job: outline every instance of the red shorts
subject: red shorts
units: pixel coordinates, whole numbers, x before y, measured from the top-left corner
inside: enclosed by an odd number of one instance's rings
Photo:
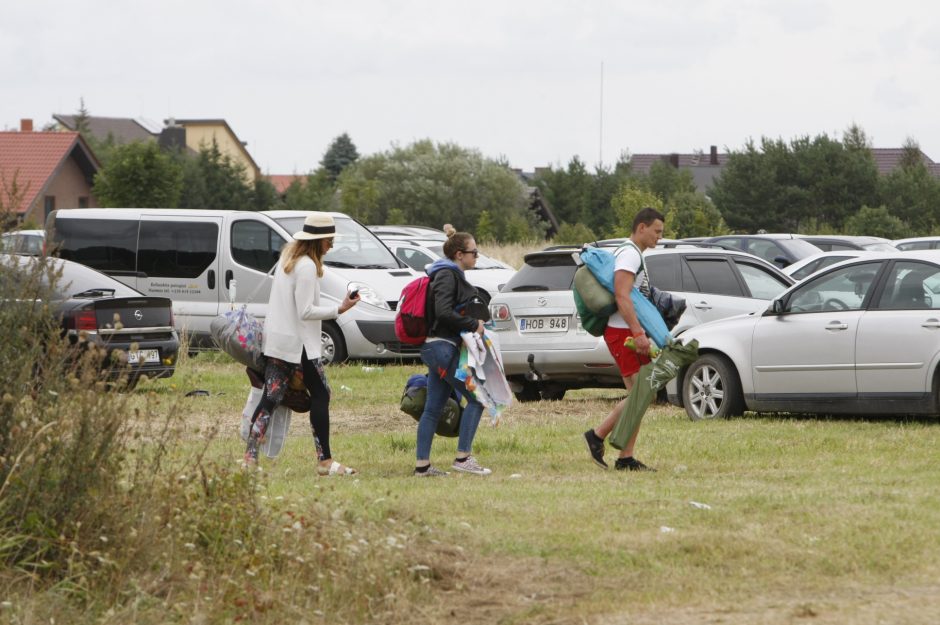
[[[636,374],[643,365],[651,362],[650,358],[639,354],[624,345],[624,341],[629,337],[634,336],[630,329],[613,327],[608,326],[605,331],[604,338],[609,350],[620,370],[621,376],[626,377]]]

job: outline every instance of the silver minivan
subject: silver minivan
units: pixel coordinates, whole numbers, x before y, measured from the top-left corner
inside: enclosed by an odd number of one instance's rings
[[[95,268],[146,294],[172,298],[177,327],[187,335],[192,349],[212,346],[208,328],[213,318],[236,304],[247,303],[249,312],[262,319],[265,315],[272,277],[268,275],[293,232],[301,230],[306,211],[248,211],[165,209],[71,209],[52,211],[47,220],[48,247],[55,255]],[[323,323],[324,358],[338,363],[350,358],[393,359],[416,354],[413,347],[400,345],[394,333],[394,313],[402,288],[418,274],[399,261],[378,238],[357,221],[342,213],[332,213],[337,229],[333,249],[323,258],[327,267],[320,292],[325,300],[339,302],[350,288],[358,288],[363,301],[337,320]]]

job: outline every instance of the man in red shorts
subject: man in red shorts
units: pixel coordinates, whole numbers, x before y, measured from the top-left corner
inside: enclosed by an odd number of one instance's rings
[[[640,210],[634,218],[631,237],[626,243],[615,251],[614,291],[618,309],[609,319],[604,336],[607,346],[619,368],[627,391],[631,390],[636,380],[637,373],[642,365],[650,362],[649,353],[651,343],[637,318],[630,294],[635,285],[645,295],[649,296],[649,284],[642,257],[643,252],[656,246],[664,231],[664,215],[658,211],[648,207]],[[604,459],[605,446],[604,441],[614,427],[626,402],[625,397],[612,410],[600,425],[585,432],[584,437],[593,460],[600,468],[609,469]],[[632,456],[639,428],[621,452],[615,464],[616,470],[655,471]],[[636,351],[624,346],[625,339],[634,336]]]

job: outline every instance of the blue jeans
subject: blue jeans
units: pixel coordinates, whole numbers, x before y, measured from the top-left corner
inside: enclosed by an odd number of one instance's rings
[[[429,460],[432,442],[441,415],[452,388],[468,401],[463,410],[460,423],[457,449],[458,453],[471,453],[472,443],[479,424],[483,409],[482,403],[473,398],[463,382],[453,377],[458,363],[459,351],[455,345],[443,340],[438,340],[424,343],[420,349],[421,360],[429,367],[426,403],[418,425],[416,455],[418,460]]]

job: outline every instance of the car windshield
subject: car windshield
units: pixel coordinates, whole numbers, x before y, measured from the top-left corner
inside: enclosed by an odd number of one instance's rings
[[[333,248],[324,256],[324,262],[329,266],[353,268],[396,269],[401,268],[395,257],[375,235],[353,219],[346,217],[334,217],[336,229]],[[288,233],[294,233],[303,229],[305,215],[301,213],[294,217],[283,217],[276,220]]]
[[[570,290],[577,267],[569,254],[563,255],[547,255],[527,258],[523,266],[507,283],[500,292],[543,291]]]

